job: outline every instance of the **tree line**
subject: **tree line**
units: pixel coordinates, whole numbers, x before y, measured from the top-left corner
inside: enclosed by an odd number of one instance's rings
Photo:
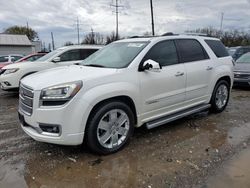
[[[250,33],[249,33],[235,29],[236,30],[225,31],[221,31],[212,27],[208,27],[206,28],[200,28],[193,30],[189,30],[185,32],[189,33],[193,33],[204,34],[207,36],[211,37],[220,38],[224,45],[228,47],[243,46],[245,46],[250,45]]]
[[[224,45],[229,47],[250,45],[250,33],[249,33],[235,29],[236,30],[225,31],[221,31],[212,27],[207,27],[203,28],[200,28],[192,30],[187,30],[186,33],[192,33],[203,34],[207,36],[212,37],[220,38]],[[112,32],[108,35],[104,35],[100,33],[92,31],[84,36],[82,41],[81,44],[99,44],[104,45],[120,39],[120,37],[116,38],[116,36],[114,32]],[[33,29],[29,27],[21,26],[13,26],[6,29],[5,29],[3,33],[10,34],[22,34],[27,35],[27,36],[31,41],[38,40],[39,38],[38,33]],[[66,46],[73,45],[72,41],[68,41],[63,44]],[[147,32],[142,35],[146,36],[150,36],[150,32]]]

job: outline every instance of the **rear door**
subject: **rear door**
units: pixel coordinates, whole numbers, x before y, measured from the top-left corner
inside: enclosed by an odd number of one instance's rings
[[[179,39],[175,41],[177,42],[176,43],[179,54],[180,60],[180,62],[184,64],[186,71],[187,75],[186,88],[186,95],[185,99],[187,103],[187,105],[195,104],[204,102],[207,99],[208,95],[209,85],[211,78],[213,70],[213,63],[210,59],[204,48],[202,46],[198,40],[192,39]]]
[[[149,59],[159,63],[163,67],[159,72],[155,72],[148,70],[139,73],[139,76],[142,96],[143,108],[142,121],[147,121],[172,113],[179,108],[181,108],[185,99],[185,87],[186,77],[185,68],[183,64],[178,62],[178,56],[175,44],[173,40],[167,40],[158,43],[150,49],[142,61],[142,63]]]

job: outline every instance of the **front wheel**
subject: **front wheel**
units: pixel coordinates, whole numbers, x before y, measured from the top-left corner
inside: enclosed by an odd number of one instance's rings
[[[212,97],[210,102],[211,106],[211,111],[217,113],[223,112],[226,107],[228,103],[229,99],[230,91],[228,82],[224,81],[226,80],[222,80],[217,83],[213,92]]]
[[[116,101],[112,101],[102,105],[93,112],[88,123],[86,131],[87,143],[88,147],[93,151],[100,154],[108,154],[113,153],[121,149],[129,140],[133,132],[134,128],[134,116],[129,106],[128,106],[122,102]]]

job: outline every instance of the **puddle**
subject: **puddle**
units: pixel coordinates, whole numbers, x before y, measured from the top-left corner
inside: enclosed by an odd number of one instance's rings
[[[217,172],[215,176],[209,179],[206,187],[209,188],[224,188],[222,187],[229,188],[249,188],[250,186],[250,161],[249,163],[250,155],[250,147],[248,150],[244,151],[238,155],[238,156],[226,163],[222,169]]]
[[[24,168],[24,165],[19,165],[14,168],[6,164],[2,163],[0,163],[0,187],[3,188],[24,188],[28,187],[25,180],[23,175],[19,172],[22,172]]]
[[[230,130],[228,134],[229,138],[228,139],[228,143],[233,145],[237,145],[244,141],[249,137],[250,133],[250,123],[248,123],[244,124],[238,125]]]

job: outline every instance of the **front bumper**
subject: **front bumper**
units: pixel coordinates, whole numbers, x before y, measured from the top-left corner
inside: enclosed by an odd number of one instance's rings
[[[25,133],[37,141],[56,144],[63,145],[78,145],[82,144],[84,136],[85,127],[89,113],[92,108],[86,101],[82,100],[76,96],[70,101],[66,104],[62,106],[57,106],[49,107],[39,106],[40,91],[34,91],[33,107],[33,111],[31,115],[25,114],[19,106],[19,117],[21,124],[21,126]],[[41,125],[58,125],[60,128],[60,132],[57,134],[45,132],[41,130]]]
[[[2,90],[7,90],[5,91],[16,89],[20,88],[19,87],[19,83],[20,79],[17,79],[16,75],[14,75],[15,73],[11,74],[3,75],[5,74],[0,75],[0,86]]]

